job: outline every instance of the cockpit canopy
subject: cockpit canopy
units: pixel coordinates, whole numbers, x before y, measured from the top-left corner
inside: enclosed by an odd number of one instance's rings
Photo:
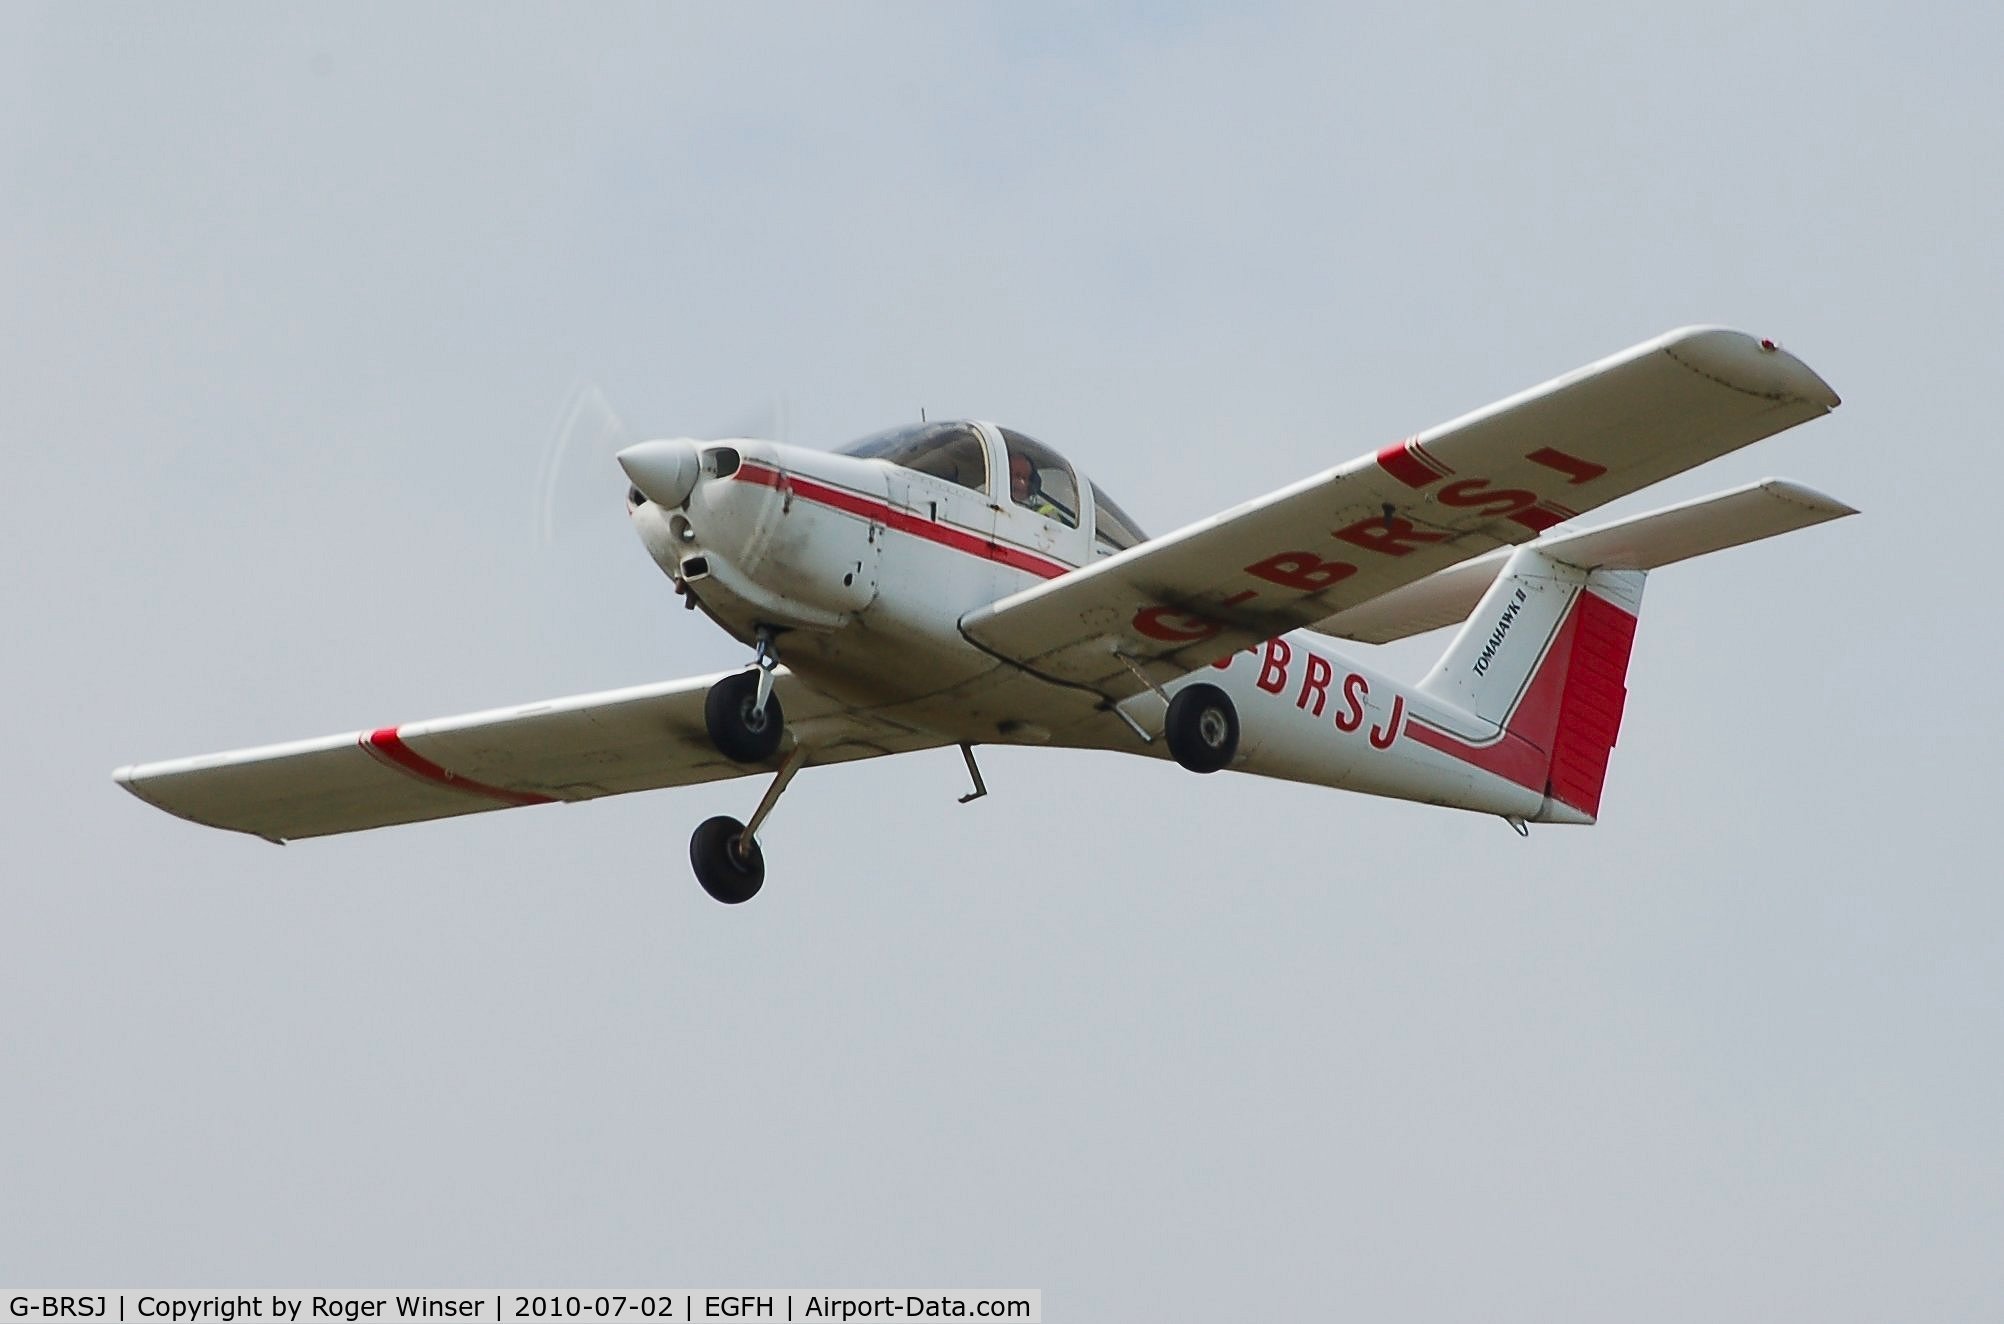
[[[838,453],[865,459],[879,459],[986,495],[991,494],[989,446],[999,441],[1002,450],[992,471],[1005,477],[1013,504],[1070,528],[1078,528],[1085,512],[1081,504],[1078,480],[1071,465],[1051,447],[1011,429],[956,420],[913,424],[875,433],[838,448]],[[1103,552],[1124,550],[1146,540],[1146,534],[1095,484],[1087,483],[1093,501],[1095,540]]]
[[[867,459],[879,459],[983,493],[988,492],[988,473],[985,446],[978,428],[967,422],[945,421],[913,424],[874,433],[836,449],[836,453]]]

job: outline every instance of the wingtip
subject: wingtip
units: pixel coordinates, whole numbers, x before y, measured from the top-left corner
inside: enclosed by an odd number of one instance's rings
[[[114,783],[143,803],[170,813],[175,812],[146,793],[140,774],[142,770],[141,765],[125,765],[114,770],[111,775]]]
[[[1842,518],[1861,513],[1859,509],[1827,494],[1790,479],[1771,477],[1761,481],[1759,487],[1777,497],[1817,512],[1826,520]]]
[[[1774,400],[1790,400],[1815,405],[1828,412],[1842,404],[1841,398],[1814,370],[1772,338],[1760,337],[1722,326],[1690,326],[1666,334],[1657,343],[1666,354],[1689,369],[1733,389]]]

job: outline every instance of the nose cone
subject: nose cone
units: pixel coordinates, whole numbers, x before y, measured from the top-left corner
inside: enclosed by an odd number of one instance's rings
[[[645,441],[620,451],[615,457],[634,487],[651,502],[668,509],[681,507],[693,491],[701,473],[701,459],[696,443],[686,439]]]

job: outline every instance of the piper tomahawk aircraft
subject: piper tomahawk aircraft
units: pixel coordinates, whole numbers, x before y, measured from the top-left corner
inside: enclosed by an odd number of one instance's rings
[[[1106,749],[1172,759],[1196,773],[1232,770],[1498,815],[1513,825],[1594,823],[1625,700],[1625,674],[1647,571],[1856,512],[1794,482],[1766,481],[1580,532],[1556,527],[1588,510],[1827,412],[1840,400],[1814,372],[1770,341],[1715,327],[1679,330],[1156,539],[1048,445],[983,421],[928,422],[877,433],[829,453],[759,440],[652,440],[621,450],[631,524],[678,594],[755,653],[745,670],[120,770],[116,781],[170,814],[277,842],[508,807],[581,800],[770,771],[774,778],[747,822],[715,816],[695,829],[689,855],[701,886],[721,903],[748,901],[765,880],[758,830],[802,767],[958,744],[977,795],[985,794],[973,747],[987,742]],[[1400,683],[1345,655],[1340,641],[1387,642],[1463,621],[1439,662],[1418,683]]]

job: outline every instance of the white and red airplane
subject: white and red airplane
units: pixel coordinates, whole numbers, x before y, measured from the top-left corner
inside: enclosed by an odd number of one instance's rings
[[[829,453],[758,440],[652,440],[622,450],[632,525],[679,594],[756,653],[745,670],[120,770],[118,783],[176,816],[278,842],[506,807],[572,801],[771,771],[776,775],[747,823],[713,817],[695,829],[689,853],[698,881],[719,902],[741,903],[759,891],[766,871],[756,832],[801,767],[958,744],[980,796],[974,746],[996,743],[1118,750],[1173,759],[1196,773],[1226,769],[1498,815],[1512,823],[1593,824],[1625,700],[1624,680],[1646,572],[1669,563],[1856,513],[1792,482],[1769,480],[1578,533],[1555,528],[1583,512],[1827,412],[1840,400],[1813,371],[1771,342],[1720,328],[1680,330],[1156,539],[1048,445],[983,421],[928,422],[878,433]],[[1340,641],[1386,642],[1463,621],[1441,660],[1417,683],[1399,683],[1344,655]]]

